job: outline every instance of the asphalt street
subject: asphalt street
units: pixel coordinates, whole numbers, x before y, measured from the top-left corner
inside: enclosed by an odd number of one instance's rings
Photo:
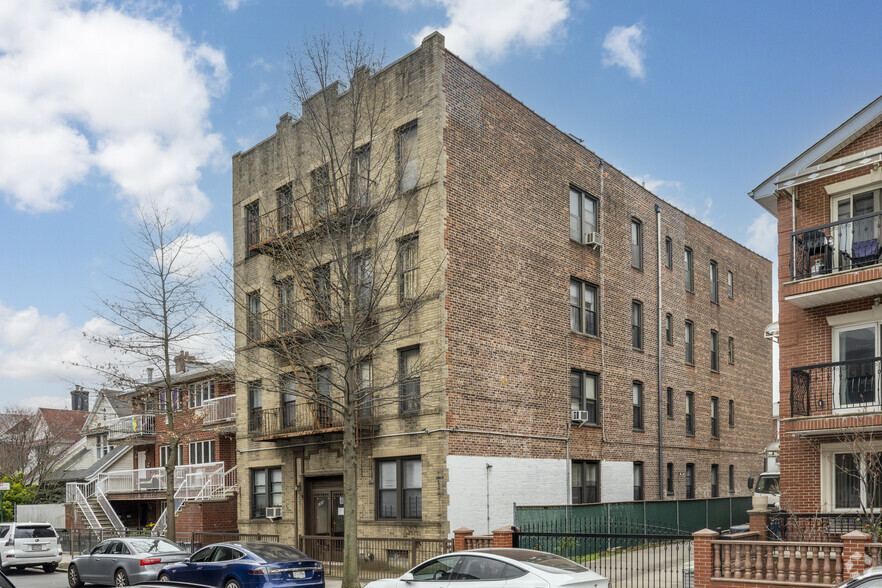
[[[48,574],[39,569],[34,568],[21,571],[12,570],[5,573],[16,588],[68,588],[66,570],[59,570],[54,573]]]

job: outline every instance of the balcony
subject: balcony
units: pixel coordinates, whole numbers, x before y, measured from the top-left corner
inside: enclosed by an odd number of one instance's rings
[[[300,401],[294,404],[277,408],[252,410],[249,416],[249,433],[257,440],[271,440],[325,433],[342,432],[342,419],[340,414],[334,411],[327,403]]]
[[[99,474],[96,480],[96,487],[106,494],[147,493],[166,491],[167,485],[167,475],[164,467],[150,468],[103,473]],[[210,483],[217,485],[223,481],[225,476],[230,477],[223,462],[202,463],[175,467],[175,487],[179,494],[185,498],[191,498],[197,496],[205,484]]]
[[[203,425],[214,425],[230,423],[235,421],[236,415],[236,399],[235,395],[228,395],[226,396],[210,399],[203,402],[203,408],[204,412],[203,421]]]
[[[882,411],[882,396],[879,391],[882,380],[882,356],[870,359],[845,361],[792,368],[790,403],[791,416],[810,416],[867,413],[874,413]]]
[[[142,414],[115,419],[108,422],[108,440],[117,440],[132,439],[142,437],[151,437],[155,435],[154,420],[154,415]]]
[[[879,261],[882,254],[882,211],[791,232],[791,282],[784,285],[785,300],[801,308],[807,308],[882,294],[882,266]]]

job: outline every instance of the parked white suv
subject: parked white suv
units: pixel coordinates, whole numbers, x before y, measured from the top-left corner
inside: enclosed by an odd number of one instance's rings
[[[0,524],[0,569],[5,570],[10,568],[23,569],[27,567],[42,567],[45,572],[50,573],[55,571],[62,558],[62,553],[57,534],[50,523],[17,522]]]

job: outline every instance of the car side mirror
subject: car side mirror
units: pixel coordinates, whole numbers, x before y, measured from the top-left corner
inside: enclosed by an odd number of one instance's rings
[[[189,565],[192,563],[190,558],[185,558],[187,559],[183,560],[183,563]]]
[[[409,583],[413,581],[414,577],[412,573],[408,572],[406,573],[400,577],[400,580],[406,583]]]
[[[754,486],[754,477],[749,477],[747,481],[747,486],[749,490],[752,490]]]

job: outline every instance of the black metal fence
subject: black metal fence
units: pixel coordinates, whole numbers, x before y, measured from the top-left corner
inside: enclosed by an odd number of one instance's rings
[[[792,416],[805,416],[823,414],[830,414],[833,409],[863,408],[872,407],[877,410],[880,406],[879,384],[882,380],[882,357],[844,361],[791,368],[791,388],[790,403]]]
[[[877,264],[882,250],[880,246],[880,227],[882,227],[882,213],[878,211],[797,231],[791,233],[791,275],[794,280],[837,273],[871,265]]]
[[[801,513],[779,512],[769,516],[767,526],[767,540],[830,542],[840,542],[842,535],[856,530],[873,533],[874,528],[877,536],[882,529],[882,514],[838,513]]]

